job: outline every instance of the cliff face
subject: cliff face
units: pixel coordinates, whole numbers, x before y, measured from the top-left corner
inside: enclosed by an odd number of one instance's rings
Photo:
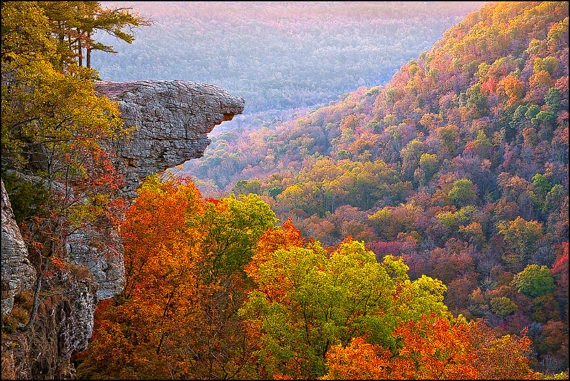
[[[2,226],[1,245],[1,277],[2,285],[1,308],[2,315],[6,315],[12,311],[15,296],[25,290],[31,290],[36,280],[36,272],[32,265],[28,259],[28,251],[24,242],[20,231],[15,219],[9,199],[2,180],[1,185],[1,222]]]
[[[136,197],[136,190],[143,179],[149,175],[162,172],[193,158],[200,158],[210,141],[206,136],[215,126],[232,118],[243,111],[244,105],[243,99],[233,96],[216,86],[185,81],[148,81],[116,82],[103,81],[95,83],[98,92],[118,102],[122,117],[126,125],[136,127],[128,141],[119,142],[117,166],[126,176],[126,185],[123,191],[131,198]],[[100,300],[109,298],[121,291],[124,284],[123,257],[93,250],[79,243],[84,241],[80,231],[75,237],[71,237],[68,247],[77,264],[87,267],[94,275],[99,286],[97,295]],[[121,247],[119,238],[115,237],[116,247]]]
[[[137,126],[129,141],[118,142],[120,152],[116,165],[126,176],[125,194],[132,197],[136,196],[136,190],[146,176],[164,171],[193,158],[200,158],[210,141],[206,136],[215,126],[243,111],[244,101],[215,86],[184,81],[138,81],[121,83],[103,81],[95,83],[97,91],[118,102],[126,126]],[[123,255],[108,255],[83,244],[82,233],[78,232],[67,244],[67,249],[74,262],[63,277],[51,281],[58,291],[46,296],[39,307],[35,322],[28,331],[18,331],[2,336],[2,379],[73,379],[74,371],[71,361],[72,354],[85,349],[92,332],[94,311],[98,300],[109,298],[121,291],[124,283]],[[30,300],[36,280],[36,272],[29,260],[26,246],[13,215],[8,197],[2,184],[2,315],[9,315],[16,298],[20,300],[20,309],[30,307]],[[120,249],[120,239],[117,232],[110,232],[116,244]]]

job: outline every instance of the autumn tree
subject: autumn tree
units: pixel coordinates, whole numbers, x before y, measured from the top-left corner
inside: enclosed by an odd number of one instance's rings
[[[125,250],[126,286],[122,293],[115,297],[113,303],[99,308],[97,318],[100,325],[95,331],[94,338],[78,371],[85,377],[140,377],[163,378],[173,374],[181,378],[235,378],[251,376],[246,367],[250,354],[244,331],[237,313],[251,285],[243,270],[244,265],[249,262],[259,239],[276,222],[273,212],[254,193],[239,199],[233,196],[219,200],[202,200],[199,192],[190,180],[172,178],[161,180],[157,174],[149,177],[139,189],[136,201],[129,209],[126,220],[121,229]],[[129,343],[128,348],[120,353],[106,351],[113,341]],[[108,366],[112,355],[118,367]]]
[[[56,37],[53,21],[42,6],[48,4],[33,2],[4,2],[2,7],[2,176],[9,190],[26,188],[25,183],[45,190],[45,197],[37,199],[24,210],[25,217],[18,217],[33,260],[39,269],[38,286],[42,282],[43,271],[51,265],[47,258],[67,259],[71,247],[89,246],[115,256],[120,245],[113,233],[123,217],[125,206],[121,189],[124,184],[123,174],[116,172],[114,143],[126,137],[130,131],[123,124],[117,103],[97,94],[93,82],[96,72],[68,60],[70,48],[64,49]],[[10,197],[16,205],[22,205],[21,194],[11,193]]]
[[[126,220],[121,227],[121,235],[124,243],[126,284],[124,289],[112,302],[99,306],[96,317],[98,323],[85,361],[79,368],[79,373],[88,378],[103,376],[121,378],[129,378],[143,376],[161,378],[167,371],[163,357],[174,334],[179,331],[177,325],[186,319],[197,318],[197,312],[191,307],[198,303],[199,292],[197,284],[196,268],[200,255],[199,244],[203,234],[198,224],[189,223],[203,213],[204,208],[200,194],[192,184],[181,185],[173,181],[161,182],[156,175],[145,181],[139,190],[137,200],[129,209]],[[118,351],[108,351],[109,344],[114,343],[125,343]]]
[[[179,374],[184,378],[212,378],[219,379],[248,378],[253,377],[248,367],[251,351],[244,327],[238,312],[253,284],[244,271],[244,266],[249,263],[260,238],[269,229],[275,228],[276,218],[271,208],[255,194],[232,196],[218,200],[206,200],[203,214],[197,223],[204,235],[200,243],[200,256],[195,264],[197,280],[193,287],[197,289],[199,300],[185,312],[187,316],[195,316],[175,323],[179,326],[176,334],[170,335],[167,348],[169,355],[178,360],[178,365],[169,368],[169,372]]]
[[[500,330],[491,328],[482,321],[478,320],[470,323],[470,328],[467,332],[470,338],[469,340],[472,346],[471,350],[475,357],[473,364],[478,371],[478,378],[483,379],[533,379],[540,375],[533,371],[530,366],[531,341],[526,335],[526,331],[522,331],[520,335],[501,334]]]
[[[52,26],[53,33],[58,43],[60,50],[66,54],[60,64],[67,64],[70,59],[75,61],[80,66],[91,67],[91,56],[93,49],[109,53],[116,53],[112,46],[103,44],[95,39],[94,35],[98,32],[104,32],[120,40],[130,44],[134,41],[133,28],[151,25],[151,21],[143,17],[133,14],[130,8],[120,8],[110,9],[102,7],[99,1],[45,1],[39,2],[39,6],[43,9]]]
[[[501,336],[480,321],[467,322],[461,318],[447,319],[430,315],[425,315],[417,321],[411,320],[399,323],[394,333],[400,340],[399,348],[391,351],[380,345],[369,343],[364,337],[356,337],[346,346],[334,345],[327,354],[328,373],[322,379],[330,380],[335,379],[534,379],[535,375],[529,367],[528,356],[530,341],[527,337],[518,338],[507,335]]]
[[[442,302],[445,289],[442,283],[425,276],[413,282],[407,276],[407,266],[400,260],[389,256],[381,263],[377,262],[374,254],[366,249],[361,242],[349,240],[339,245],[330,255],[315,241],[304,246],[281,248],[269,253],[264,252],[262,264],[254,264],[259,258],[254,256],[253,261],[248,267],[248,273],[256,282],[256,289],[251,292],[240,313],[247,321],[248,333],[254,345],[259,377],[268,378],[284,376],[296,378],[314,378],[326,374],[325,356],[330,347],[337,343],[348,344],[353,337],[368,335],[374,343],[380,343],[388,348],[396,347],[396,341],[392,333],[399,319],[417,319],[426,311],[446,316],[447,311]]]
[[[335,380],[339,379],[348,380],[364,380],[368,379],[372,380],[389,379],[392,374],[391,365],[391,361],[392,353],[378,344],[374,345],[369,343],[362,337],[354,337],[347,346],[335,345],[327,352],[326,357],[328,369],[328,373],[319,378],[325,380]]]
[[[472,204],[476,200],[477,192],[476,188],[470,179],[460,179],[455,181],[454,181],[452,189],[448,193],[448,195],[453,204],[460,207]]]
[[[509,250],[504,257],[509,264],[517,268],[529,263],[530,258],[537,248],[539,243],[543,236],[543,224],[537,221],[528,221],[519,216],[513,220],[508,222],[499,222],[497,225],[498,231],[504,238],[508,245]]]

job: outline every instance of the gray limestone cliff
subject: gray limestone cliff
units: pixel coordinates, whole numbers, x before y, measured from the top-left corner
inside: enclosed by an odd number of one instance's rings
[[[133,197],[142,179],[151,174],[160,173],[193,158],[199,158],[210,143],[207,135],[218,124],[232,119],[234,115],[242,113],[244,108],[244,99],[230,95],[224,90],[213,85],[178,80],[168,81],[96,82],[96,89],[111,99],[117,101],[126,125],[136,127],[131,139],[119,148],[120,164],[126,172],[127,178],[126,192]]]
[[[213,85],[182,81],[149,81],[115,82],[101,81],[96,83],[97,92],[118,102],[122,118],[127,126],[137,126],[128,140],[119,142],[119,156],[115,164],[126,176],[126,185],[123,190],[127,196],[135,198],[138,187],[147,175],[163,172],[190,159],[201,157],[210,140],[206,136],[215,126],[244,111],[244,101]],[[2,339],[2,377],[21,379],[70,379],[75,376],[71,358],[74,353],[84,350],[92,333],[94,312],[98,300],[110,298],[121,291],[125,282],[122,252],[114,255],[94,249],[87,244],[86,233],[79,232],[70,238],[66,247],[73,264],[57,279],[53,279],[51,289],[58,291],[44,297],[35,320],[29,331],[11,333]],[[19,298],[21,305],[28,308],[36,279],[36,272],[28,257],[28,252],[13,214],[7,194],[2,183],[2,315],[11,311],[15,300]],[[109,250],[122,249],[118,232],[109,231],[110,237],[115,246]]]

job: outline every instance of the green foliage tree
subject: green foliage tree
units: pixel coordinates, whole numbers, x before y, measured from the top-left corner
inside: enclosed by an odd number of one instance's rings
[[[466,93],[467,97],[467,104],[470,108],[473,118],[479,118],[486,115],[489,111],[489,105],[487,97],[482,93],[481,85],[477,84],[467,89]]]
[[[467,179],[461,179],[454,181],[452,189],[448,193],[449,198],[455,205],[460,207],[465,206],[471,204],[476,200],[477,196],[476,188],[471,180]]]
[[[446,317],[448,313],[443,301],[444,284],[425,276],[415,281],[410,281],[407,275],[408,268],[401,260],[388,256],[383,263],[378,263],[373,253],[366,250],[363,244],[357,241],[346,241],[328,256],[317,241],[305,247],[293,247],[289,249],[279,249],[270,253],[267,259],[247,272],[256,280],[257,285],[239,312],[246,320],[256,346],[255,352],[261,371],[260,376],[272,378],[281,375],[297,378],[316,378],[326,373],[325,356],[331,345],[338,344],[347,345],[353,337],[367,335],[375,343],[379,343],[388,348],[394,348],[397,344],[392,332],[400,320],[418,319],[422,314],[433,312]]]
[[[430,180],[432,176],[436,173],[439,168],[439,164],[437,155],[435,154],[424,153],[420,156],[419,165],[424,171],[426,178],[426,180]]]
[[[506,316],[512,313],[518,309],[517,305],[511,300],[508,297],[503,296],[491,298],[490,302],[491,310],[496,314],[502,317]]]
[[[456,212],[442,212],[437,214],[436,216],[439,222],[445,226],[448,230],[452,230],[454,231],[460,228],[460,226],[465,226],[471,223],[472,216],[475,212],[475,208],[471,205],[467,205],[469,206],[463,207]]]
[[[552,187],[552,184],[548,181],[547,177],[542,174],[537,173],[533,176],[532,181],[533,190],[538,197],[542,199],[544,199]]]
[[[555,115],[556,115],[560,108],[560,104],[561,98],[560,90],[556,88],[550,88],[547,93],[545,97],[545,102],[548,107],[549,111]]]
[[[544,202],[544,207],[543,211],[549,213],[557,210],[561,210],[564,198],[568,199],[568,192],[565,192],[564,187],[560,184],[555,184],[546,195]]]
[[[277,219],[270,206],[254,193],[237,197],[233,195],[219,200],[206,203],[206,208],[201,222],[207,229],[208,233],[202,244],[206,251],[213,253],[213,257],[210,259],[211,263],[203,263],[203,267],[207,268],[207,279],[215,280],[231,272],[242,271],[245,265],[250,262],[259,237],[269,228],[275,226]]]
[[[545,294],[554,291],[555,287],[551,272],[546,266],[541,266],[534,264],[532,264],[527,266],[524,270],[517,274],[515,276],[512,282],[513,286],[521,293],[531,297],[537,297]]]
[[[262,194],[262,182],[257,179],[252,180],[239,180],[236,184],[232,190],[232,193],[236,195],[253,193],[258,194]]]

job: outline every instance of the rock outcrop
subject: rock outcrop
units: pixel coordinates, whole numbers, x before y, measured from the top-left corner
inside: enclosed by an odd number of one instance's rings
[[[137,127],[128,141],[119,142],[119,156],[115,165],[126,175],[125,195],[132,197],[136,196],[136,190],[146,176],[162,172],[193,158],[200,158],[210,141],[206,136],[215,126],[243,111],[244,101],[215,86],[184,81],[137,81],[124,83],[101,81],[96,83],[97,91],[118,102],[125,125]],[[34,322],[27,331],[18,331],[2,336],[2,378],[31,379],[71,379],[75,375],[71,359],[73,353],[84,350],[92,333],[95,308],[98,300],[109,298],[121,291],[124,283],[124,268],[118,232],[108,232],[116,244],[112,249],[114,256],[88,246],[84,231],[70,238],[66,248],[72,261],[57,279],[46,280],[48,289],[57,291],[43,297]],[[2,181],[2,314],[11,312],[16,297],[22,299],[22,306],[28,309],[37,274],[28,258],[28,252],[13,214],[10,203]],[[26,297],[19,295],[26,290]]]
[[[48,288],[61,290],[43,296],[34,322],[27,331],[20,331],[29,318],[30,303],[19,301],[24,306],[19,306],[18,317],[25,311],[24,321],[18,322],[18,326],[10,328],[3,327],[2,351],[2,379],[34,379],[40,376],[47,379],[72,378],[74,370],[70,363],[71,354],[85,349],[92,332],[94,321],[94,312],[97,300],[96,292],[97,286],[92,276],[85,267],[69,265],[69,269],[60,278],[44,279],[44,284],[57,284]],[[38,275],[28,257],[28,251],[15,218],[3,180],[1,184],[2,210],[1,276],[2,282],[2,315],[9,315],[14,307],[14,298],[31,302]]]
[[[222,89],[212,85],[177,80],[171,81],[96,82],[96,88],[98,92],[118,102],[122,117],[126,126],[135,128],[128,141],[119,142],[117,166],[125,175],[126,185],[123,191],[131,198],[136,197],[136,190],[143,179],[149,175],[163,172],[188,160],[201,157],[210,141],[206,135],[217,125],[232,118],[243,111],[244,105],[243,99],[231,95]],[[107,299],[121,291],[124,284],[123,258],[114,254],[118,250],[112,250],[108,253],[93,249],[84,244],[85,240],[81,231],[69,239],[68,249],[77,264],[87,267],[94,275],[99,287],[97,293],[99,300]],[[115,242],[115,248],[120,248],[120,242]]]
[[[129,196],[133,196],[142,179],[151,174],[160,173],[194,158],[199,158],[210,143],[207,135],[218,124],[232,119],[234,115],[242,113],[244,108],[244,99],[231,95],[222,89],[212,85],[179,80],[169,81],[96,82],[97,91],[118,102],[125,125],[137,127],[129,141],[119,148],[119,164],[125,172],[127,183],[125,190]]]

